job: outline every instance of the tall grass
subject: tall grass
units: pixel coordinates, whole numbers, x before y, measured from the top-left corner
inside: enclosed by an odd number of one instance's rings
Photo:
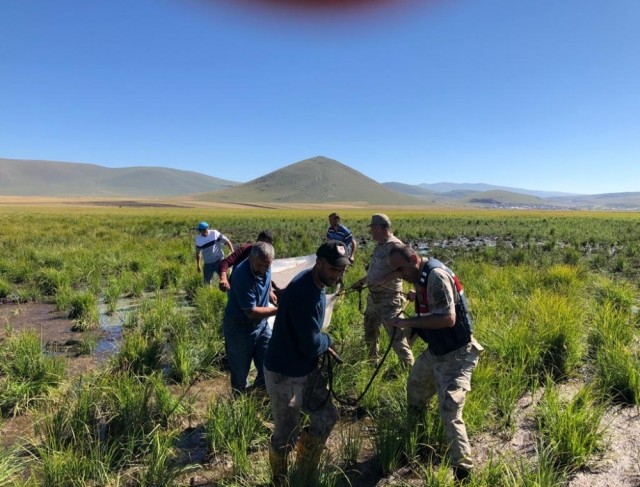
[[[387,399],[385,402],[372,417],[374,425],[373,442],[377,460],[381,473],[385,476],[396,470],[400,466],[404,459],[404,452],[406,441],[405,435],[407,431],[406,424],[397,418],[406,418],[406,401],[402,398],[396,396]]]
[[[596,354],[595,365],[596,381],[600,389],[614,401],[635,405],[640,404],[640,359],[632,352],[628,346],[616,341],[601,348]]]
[[[597,311],[588,339],[595,377],[595,381],[600,390],[614,401],[630,404],[640,404],[640,360],[636,344],[637,331],[630,312],[629,303],[622,304],[617,297],[613,300],[607,299]]]
[[[78,331],[97,328],[99,321],[99,315],[96,295],[89,291],[84,291],[72,295],[69,302],[68,315],[69,318],[75,320],[74,329]]]
[[[260,399],[253,395],[242,395],[235,399],[227,398],[218,398],[209,405],[205,421],[206,436],[210,451],[215,455],[227,454],[231,457],[235,475],[243,476],[251,470],[251,462],[247,454],[261,444],[266,444],[269,434],[263,423],[264,414],[262,410],[263,406]]]
[[[21,457],[17,448],[13,447],[11,448],[4,448],[0,449],[0,487],[8,487],[17,485],[22,470],[24,466],[24,459]]]
[[[0,278],[0,299],[6,298],[10,294],[11,290],[11,284],[5,280]]]
[[[0,410],[3,416],[17,414],[23,412],[33,404],[44,400],[52,390],[58,387],[62,383],[66,369],[63,358],[50,356],[45,354],[39,338],[35,333],[26,332],[21,334],[11,335],[6,343],[0,349]]]
[[[202,220],[202,209],[140,210],[123,209],[72,209],[68,215],[54,209],[26,209],[34,222],[46,222],[39,235],[21,228],[21,212],[0,210],[2,254],[12,259],[0,258],[0,292],[27,301],[55,298],[57,307],[68,312],[75,305],[79,327],[97,325],[95,296],[102,296],[112,310],[121,294],[141,297],[144,289],[158,291],[155,298],[143,300],[138,310],[127,317],[121,349],[101,375],[75,383],[39,424],[39,439],[34,451],[32,484],[46,478],[50,485],[170,485],[178,482],[173,437],[182,406],[162,380],[189,385],[201,377],[222,372],[224,355],[221,322],[227,295],[203,284],[193,262],[193,222]],[[474,334],[486,349],[475,372],[464,413],[469,434],[514,432],[518,401],[549,375],[560,385],[567,378],[587,376],[610,399],[636,404],[640,397],[638,370],[638,317],[629,313],[638,296],[635,280],[640,274],[640,228],[635,217],[623,214],[408,211],[390,211],[395,233],[403,240],[428,243],[431,255],[450,262],[465,285],[474,321]],[[357,407],[344,409],[359,427],[363,417],[374,420],[373,440],[381,471],[391,473],[406,462],[417,470],[426,485],[448,485],[453,481],[445,464],[446,442],[435,405],[429,408],[420,430],[405,430],[405,375],[392,352],[369,393]],[[503,458],[476,471],[469,485],[499,486],[557,486],[566,481],[567,471],[589,459],[589,445],[581,445],[567,430],[574,427],[585,438],[597,436],[584,425],[600,404],[586,399],[579,405],[550,396],[544,398],[538,418],[542,443],[535,458]],[[204,422],[210,449],[217,458],[231,459],[235,476],[220,482],[226,485],[253,485],[266,478],[264,456],[268,433],[261,422],[270,415],[265,403],[217,400],[209,406]],[[313,253],[323,238],[326,224],[325,210],[272,211],[215,213],[216,226],[238,243],[253,239],[258,230],[269,228],[276,233],[276,254],[281,257]],[[354,398],[363,390],[374,370],[366,358],[357,293],[345,295],[335,309],[330,333],[346,363],[335,368],[334,388],[341,397]],[[9,404],[2,414],[11,414],[48,395],[59,382],[35,396],[27,381],[8,379],[9,339],[0,345],[0,397]],[[345,277],[347,285],[365,273],[364,266],[373,246],[364,244],[371,211],[354,210],[342,215],[362,245],[356,264]],[[341,435],[340,457],[346,467],[355,464],[367,428],[346,429]],[[346,485],[348,481],[327,459],[316,480],[319,485]],[[183,310],[175,298],[184,291],[192,308]],[[413,345],[416,356],[426,347],[419,341]],[[32,355],[43,361],[40,346]],[[389,341],[383,332],[381,347]],[[576,448],[574,454],[561,440]],[[559,459],[560,448],[569,452]]]
[[[542,399],[537,410],[537,422],[543,448],[548,451],[554,464],[567,471],[573,471],[587,465],[593,455],[602,451],[604,447],[604,428],[601,422],[607,407],[592,387],[583,387],[571,400],[563,401],[558,390],[551,381],[547,381]]]
[[[90,377],[80,382],[67,392],[58,408],[53,408],[36,426],[37,437],[34,446],[36,453],[35,471],[45,479],[45,485],[102,485],[116,472],[125,470],[136,461],[146,461],[148,466],[143,475],[145,479],[155,478],[163,471],[169,479],[174,469],[170,462],[171,456],[169,440],[158,436],[161,430],[171,431],[171,421],[179,405],[158,376],[151,376],[143,380],[124,374]]]

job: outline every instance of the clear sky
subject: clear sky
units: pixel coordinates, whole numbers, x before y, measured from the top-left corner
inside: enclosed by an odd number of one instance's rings
[[[305,158],[322,155],[338,160],[380,182],[395,181],[412,184],[442,182],[478,182],[532,189],[588,193],[640,191],[640,0],[392,0],[378,7],[337,12],[285,10],[260,0],[1,0],[0,5],[0,157],[84,162],[113,167],[145,165],[179,168],[244,182]]]

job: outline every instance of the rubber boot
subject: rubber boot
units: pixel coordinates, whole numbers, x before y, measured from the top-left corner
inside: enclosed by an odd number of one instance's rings
[[[284,448],[276,448],[270,445],[269,450],[269,459],[272,475],[272,485],[275,487],[285,487],[287,484],[286,480],[288,463],[289,450]]]
[[[315,479],[317,476],[319,461],[325,444],[325,440],[318,436],[312,434],[303,429],[296,445],[296,459],[294,476],[292,480],[292,485],[308,486],[315,485]]]

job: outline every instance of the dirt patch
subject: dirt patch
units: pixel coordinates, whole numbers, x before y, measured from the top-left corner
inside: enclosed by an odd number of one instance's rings
[[[9,330],[18,333],[27,331],[36,332],[42,339],[43,343],[64,343],[69,340],[78,340],[81,334],[71,330],[73,322],[67,318],[63,312],[57,311],[55,305],[42,303],[5,303],[0,305],[0,339],[5,339]]]
[[[34,332],[39,336],[44,347],[49,353],[66,357],[68,378],[74,378],[96,369],[103,360],[100,355],[78,356],[75,347],[84,337],[92,336],[98,338],[102,332],[78,332],[72,331],[73,321],[68,319],[64,313],[56,310],[55,305],[43,303],[6,303],[0,303],[0,341],[6,340],[9,333]],[[0,445],[5,447],[26,442],[33,434],[34,413],[27,414],[5,419],[0,425]]]

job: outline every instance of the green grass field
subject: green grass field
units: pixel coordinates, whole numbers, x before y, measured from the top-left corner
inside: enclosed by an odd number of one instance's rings
[[[31,434],[0,451],[0,485],[90,486],[187,485],[193,477],[194,485],[245,486],[268,484],[267,450],[270,416],[268,401],[252,396],[232,402],[224,386],[214,394],[191,394],[199,387],[226,382],[221,321],[226,296],[215,288],[205,288],[196,270],[193,247],[194,225],[203,219],[238,243],[251,240],[265,227],[275,233],[276,258],[311,254],[324,239],[328,210],[250,210],[0,207],[0,300],[23,303],[52,303],[72,319],[78,330],[97,329],[99,303],[112,310],[123,295],[140,305],[126,318],[121,346],[110,359],[74,378],[65,372],[75,358],[47,353],[42,336],[12,331],[10,321],[0,348],[0,425],[6,429],[16,417],[29,418],[34,425]],[[388,210],[397,236],[449,264],[463,282],[474,321],[474,334],[485,347],[464,411],[470,438],[513,438],[526,419],[532,427],[531,447],[526,454],[501,451],[479,443],[483,458],[468,486],[565,486],[577,472],[585,472],[608,451],[606,413],[616,407],[635,406],[640,402],[638,284],[640,269],[640,215],[627,213]],[[444,438],[435,407],[427,413],[427,439],[404,429],[406,375],[391,352],[379,378],[357,409],[343,407],[341,421],[333,434],[316,483],[323,486],[372,485],[395,472],[401,472],[390,485],[453,486],[446,462]],[[363,389],[374,369],[366,358],[357,292],[344,296],[337,305],[330,330],[346,363],[335,368],[334,387],[339,396],[351,397]],[[342,219],[361,243],[356,264],[346,273],[346,286],[362,276],[372,248],[366,228],[371,214],[379,210],[340,210]],[[186,433],[200,428],[206,453],[195,462],[186,458],[182,447]],[[532,406],[524,413],[519,403],[528,396]],[[414,352],[419,353],[425,346],[416,342]]]

